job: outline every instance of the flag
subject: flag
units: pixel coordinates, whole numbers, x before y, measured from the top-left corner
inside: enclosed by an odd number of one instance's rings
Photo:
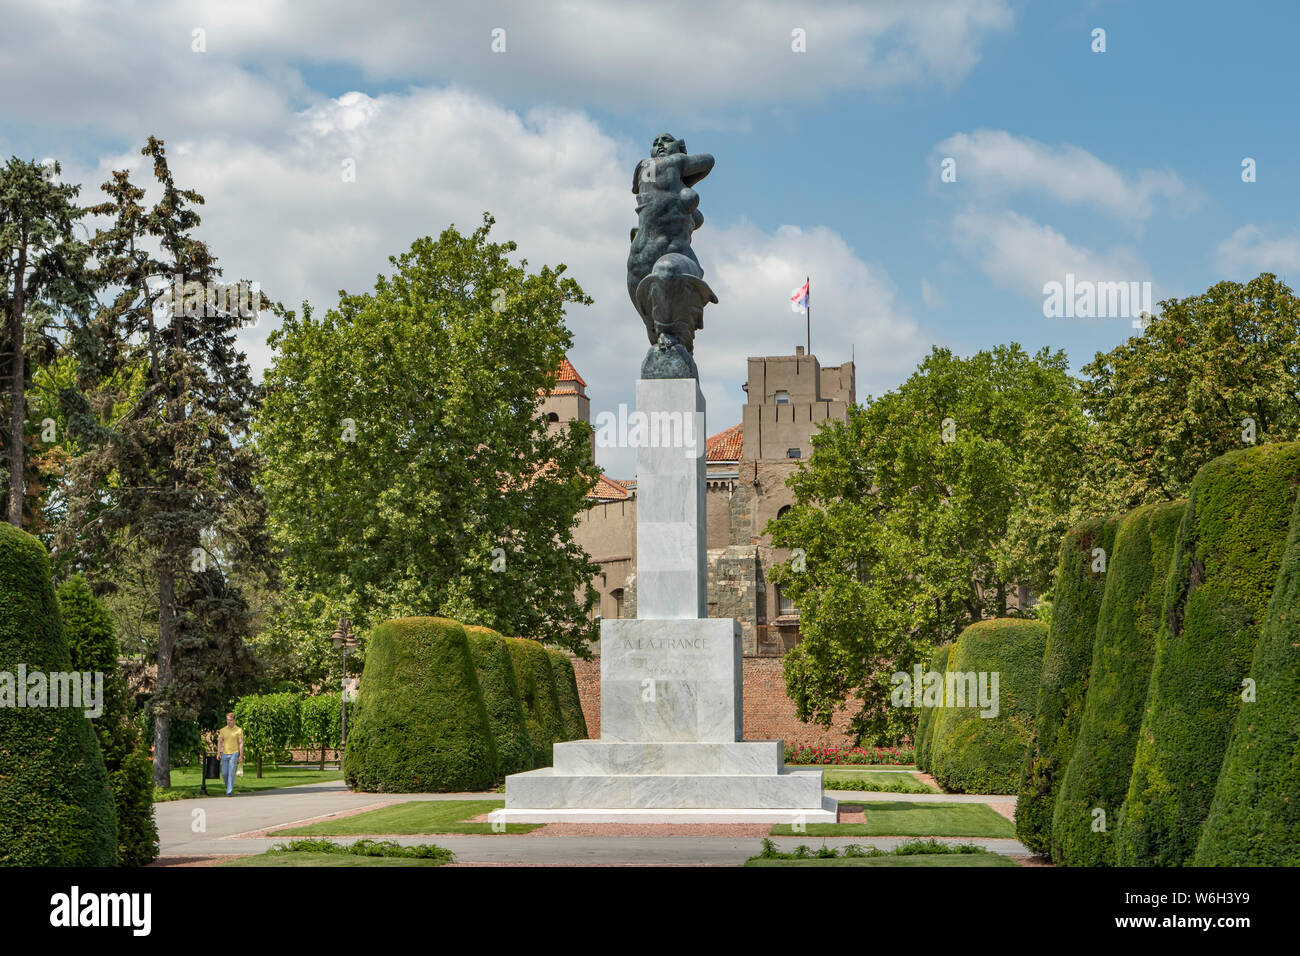
[[[805,282],[802,286],[793,290],[791,298],[793,311],[803,313],[808,312],[810,291],[810,280]]]

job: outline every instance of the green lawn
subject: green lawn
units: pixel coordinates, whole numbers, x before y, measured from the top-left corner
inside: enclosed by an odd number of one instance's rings
[[[983,803],[919,803],[890,801],[865,803],[866,824],[808,824],[797,834],[788,823],[777,825],[770,831],[773,836],[915,836],[1014,838],[1014,824]]]
[[[484,834],[493,832],[491,822],[466,822],[469,818],[504,807],[504,800],[433,800],[406,802],[358,814],[286,830],[276,830],[274,836],[422,835],[427,834]],[[508,824],[504,832],[515,834],[526,833],[538,828],[542,824]]]
[[[752,858],[744,864],[748,867],[826,866],[871,867],[995,867],[1018,866],[1013,860],[999,854],[989,853],[985,854],[919,854],[904,856],[892,856],[822,859],[814,858],[792,860]]]
[[[230,860],[216,865],[223,867],[361,867],[368,866],[391,867],[425,867],[442,865],[442,861],[429,859],[357,856],[345,854],[302,852],[286,852],[267,853]]]
[[[827,790],[846,790],[879,791],[915,793],[938,793],[937,789],[919,780],[908,772],[846,772],[839,767],[833,770],[827,769],[823,775],[823,787]]]
[[[264,766],[263,777],[257,778],[254,764],[246,764],[244,776],[236,777],[233,796],[243,796],[261,791],[305,784],[338,781],[342,776],[338,770],[321,771],[312,766],[286,766],[276,767]],[[172,786],[164,791],[155,791],[155,800],[191,799],[204,796],[200,791],[199,767],[172,769],[170,776]],[[208,779],[207,784],[208,796],[225,796],[225,786],[221,779]]]

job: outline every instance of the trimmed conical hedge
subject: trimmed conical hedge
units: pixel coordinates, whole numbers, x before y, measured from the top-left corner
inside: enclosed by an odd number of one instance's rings
[[[588,733],[576,679],[576,675],[572,662],[566,653],[555,649],[547,649],[551,660],[552,668],[560,710],[565,729],[565,740],[587,739]]]
[[[124,866],[144,866],[156,859],[159,852],[159,837],[154,817],[152,771],[147,748],[131,718],[128,689],[118,670],[119,647],[112,618],[101,602],[95,598],[83,575],[78,574],[60,584],[56,592],[73,668],[78,671],[100,672],[104,675],[103,714],[92,721],[108,775],[116,812],[118,831],[118,862]]]
[[[1285,556],[1250,672],[1256,691],[1256,700],[1242,703],[1193,863],[1200,866],[1300,866],[1300,499],[1293,512]]]
[[[1190,861],[1209,810],[1261,628],[1279,574],[1300,473],[1300,443],[1277,443],[1230,453],[1203,466],[1194,479],[1172,562],[1150,684],[1129,786],[1116,837],[1116,860],[1119,865],[1181,865]]]
[[[50,675],[72,673],[72,661],[63,630],[46,551],[37,539],[7,524],[0,524],[0,675],[0,760],[0,865],[41,866],[111,866],[117,864],[117,821],[109,779],[95,733],[83,707],[52,706]],[[19,693],[30,704],[37,685],[18,679],[23,672],[28,678],[38,673],[45,678],[44,706],[15,707]]]
[[[945,705],[934,719],[930,749],[931,774],[947,791],[1015,794],[1031,732],[1033,715],[1048,628],[1041,622],[1023,619],[999,619],[975,623],[963,631],[954,648],[949,669],[949,674],[998,674],[997,716],[984,717],[979,706],[956,706],[956,697],[946,689]],[[991,675],[986,688],[992,691]]]
[[[536,767],[550,767],[553,761],[552,745],[566,739],[566,732],[556,689],[553,666],[546,648],[538,642],[523,638],[506,638],[513,663]]]
[[[914,749],[914,760],[919,770],[925,771],[929,769],[930,746],[934,719],[940,708],[935,706],[924,706],[919,716]],[[953,644],[947,644],[935,649],[928,662],[928,671],[942,675],[947,669]],[[942,703],[942,689],[940,688],[940,707]]]
[[[351,788],[369,792],[444,792],[484,790],[496,781],[497,755],[465,628],[455,621],[441,618],[400,618],[380,625],[370,633],[360,691],[363,703],[349,723],[344,762],[345,779]]]
[[[1106,585],[1119,518],[1097,518],[1082,522],[1069,531],[1063,540],[1054,595],[1052,621],[1041,671],[1032,736],[1021,772],[1015,818],[1017,838],[1034,853],[1046,854],[1050,851],[1052,816],[1061,778],[1072,753],[1082,712],[1098,619]],[[1104,551],[1104,566],[1101,555],[1093,556],[1096,549]]]
[[[486,627],[467,625],[465,628],[496,749],[498,778],[533,769],[535,764],[511,656],[505,637]]]
[[[1143,506],[1124,518],[1117,532],[1098,623],[1085,705],[1073,752],[1061,780],[1051,825],[1052,858],[1058,865],[1085,866],[1115,865],[1113,838],[1128,785],[1161,620],[1170,561],[1187,502],[1180,501]]]

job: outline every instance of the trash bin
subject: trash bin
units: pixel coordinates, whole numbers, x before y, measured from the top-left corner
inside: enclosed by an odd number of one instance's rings
[[[220,779],[221,774],[220,761],[218,756],[214,754],[205,754],[203,760],[203,779]]]

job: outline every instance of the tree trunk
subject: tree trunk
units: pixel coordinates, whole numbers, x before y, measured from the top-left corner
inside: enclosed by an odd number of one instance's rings
[[[25,492],[25,461],[24,430],[26,414],[25,403],[25,362],[23,317],[25,288],[24,283],[27,253],[25,235],[19,241],[17,266],[14,279],[9,318],[9,336],[13,349],[12,377],[10,391],[10,429],[8,455],[9,470],[7,522],[21,529]]]
[[[164,701],[172,681],[172,657],[174,644],[175,596],[175,571],[169,566],[165,566],[159,573],[159,591],[160,605],[155,702],[154,762],[153,775],[155,786],[170,787],[169,714],[165,712],[165,705],[157,702]]]

